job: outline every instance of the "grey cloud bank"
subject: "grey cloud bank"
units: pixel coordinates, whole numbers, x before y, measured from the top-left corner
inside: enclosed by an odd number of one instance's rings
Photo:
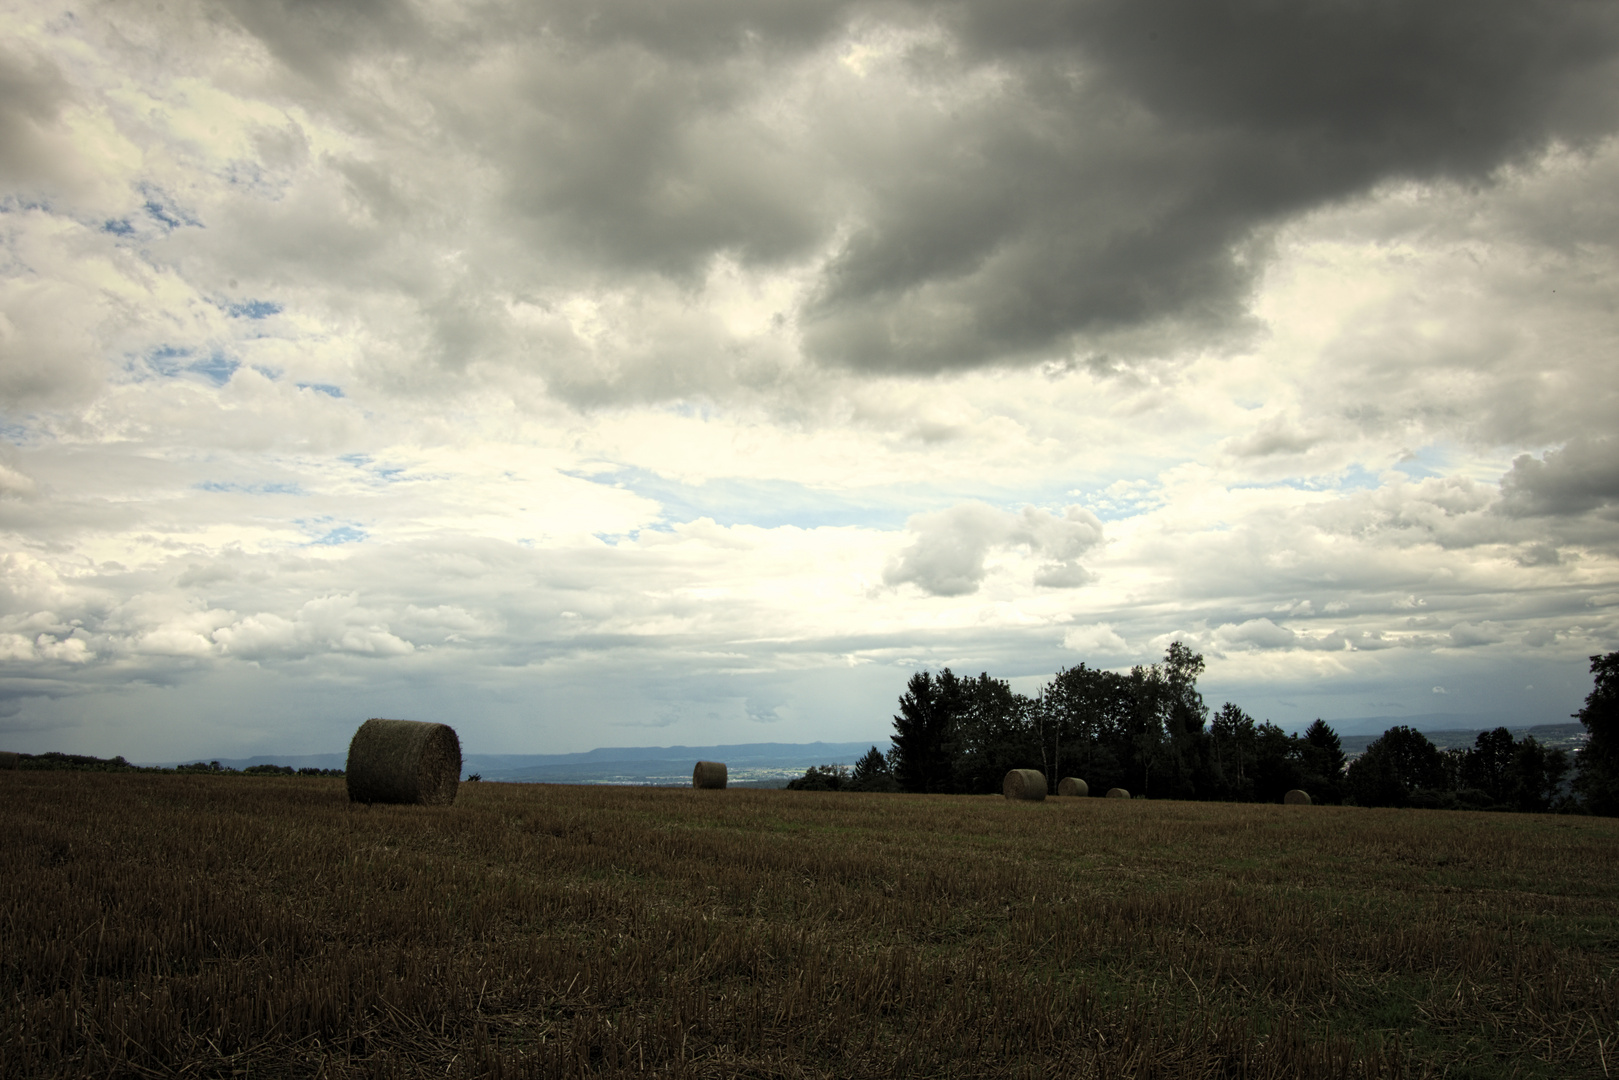
[[[648,740],[712,743],[878,736],[907,674],[924,663],[1035,680],[1068,663],[1147,663],[1177,636],[1206,652],[1212,687],[1280,721],[1430,711],[1436,684],[1460,711],[1522,707],[1525,722],[1558,721],[1578,703],[1585,655],[1615,646],[1619,241],[1619,13],[1600,3],[731,3],[668,4],[172,3],[164,11],[19,4],[0,23],[0,736],[22,748],[173,756],[332,749],[331,731],[384,710],[455,722],[480,751],[561,752]]]

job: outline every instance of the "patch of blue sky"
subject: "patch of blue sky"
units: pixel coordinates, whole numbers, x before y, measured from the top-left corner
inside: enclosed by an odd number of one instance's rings
[[[155,185],[143,184],[139,189],[145,200],[142,208],[148,216],[168,232],[183,227],[203,227],[201,222],[187,212]]]
[[[260,495],[281,495],[304,496],[308,493],[297,483],[256,483],[248,484],[218,481],[206,481],[193,485],[196,489],[213,493],[236,493]]]
[[[853,491],[824,491],[790,481],[719,478],[691,485],[638,468],[626,468],[604,473],[571,472],[567,475],[605,486],[622,488],[658,502],[663,510],[663,524],[651,528],[665,530],[669,523],[686,522],[706,517],[723,526],[748,525],[763,528],[793,526],[805,528],[850,526],[883,529],[902,528],[910,514],[947,507],[962,499],[952,494],[929,489],[866,488]],[[603,535],[601,539],[610,543],[620,537]]]
[[[229,305],[226,310],[233,317],[254,320],[261,320],[280,313],[283,309],[282,305],[274,301],[260,300],[255,299]]]
[[[387,484],[403,482],[410,480],[444,479],[432,474],[416,473],[406,475],[409,471],[407,466],[376,463],[371,456],[363,453],[355,453],[340,456],[337,460],[367,473],[370,479]]]
[[[1413,451],[1392,467],[1414,480],[1419,480],[1446,475],[1450,464],[1450,454],[1447,447],[1437,444],[1430,444]]]
[[[665,406],[663,410],[686,419],[712,419],[717,412],[716,408],[707,402],[676,402]]]
[[[1160,485],[1155,478],[1116,477],[1105,481],[1058,490],[1033,492],[1026,504],[1051,508],[1078,505],[1088,509],[1104,522],[1126,520],[1162,505]]]
[[[295,520],[295,524],[313,537],[303,546],[338,546],[354,543],[362,543],[368,539],[368,534],[364,528],[353,523],[335,524],[331,518]]]
[[[1369,470],[1359,463],[1355,463],[1338,472],[1313,476],[1293,477],[1270,481],[1232,484],[1232,490],[1262,490],[1287,488],[1296,490],[1319,492],[1325,491],[1340,492],[1374,490],[1382,486],[1380,475]]]
[[[133,225],[126,219],[108,219],[101,227],[101,231],[118,236],[129,236],[134,234],[135,230]]]
[[[204,359],[195,362],[187,366],[188,371],[202,376],[217,386],[224,386],[240,366],[239,361],[215,350]]]
[[[31,444],[39,436],[39,432],[23,423],[7,419],[0,421],[0,440],[15,446],[22,446]]]
[[[188,347],[164,344],[155,348],[148,354],[148,359],[155,363],[159,363],[170,360],[189,357],[193,350]]]
[[[223,169],[222,174],[226,182],[234,186],[244,186],[257,189],[267,186],[265,182],[266,173],[261,164],[255,161],[244,159],[232,159]]]
[[[233,159],[215,174],[232,187],[247,191],[258,197],[273,201],[281,201],[292,186],[290,175],[284,171],[267,170],[259,162],[247,159]]]
[[[700,484],[686,484],[643,469],[626,468],[605,472],[572,472],[568,475],[606,486],[622,488],[658,502],[663,509],[662,522],[649,528],[666,532],[670,524],[707,517],[724,526],[743,524],[766,528],[788,525],[804,528],[851,526],[891,530],[903,528],[911,515],[942,510],[969,501],[979,501],[1013,514],[1031,505],[1059,514],[1066,506],[1079,505],[1096,513],[1103,521],[1129,518],[1160,505],[1156,481],[1139,481],[1125,494],[1106,492],[1102,483],[1076,488],[1072,483],[1013,488],[995,486],[953,487],[924,483],[826,491],[785,480],[712,479]],[[601,533],[598,538],[611,544],[625,537]]]
[[[343,390],[336,385],[320,383],[301,383],[295,384],[299,390],[307,390],[334,398],[341,399],[345,397]]]
[[[1353,463],[1342,474],[1337,485],[1337,490],[1345,491],[1362,490],[1374,490],[1383,485],[1379,474],[1367,469],[1359,463]]]
[[[224,386],[240,366],[239,361],[219,351],[215,350],[200,358],[193,358],[196,351],[188,347],[162,344],[145,355],[145,367],[152,374],[166,378],[176,378],[197,374],[216,386]]]
[[[42,211],[48,213],[53,212],[53,205],[47,200],[10,195],[0,198],[0,213],[7,213],[19,211]]]

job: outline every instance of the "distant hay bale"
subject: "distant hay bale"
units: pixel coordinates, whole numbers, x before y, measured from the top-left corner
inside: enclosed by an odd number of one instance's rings
[[[721,762],[698,761],[693,771],[692,786],[698,789],[726,789],[728,781],[728,773],[726,764]]]
[[[1115,787],[1108,790],[1105,797],[1110,798],[1115,798],[1130,799],[1131,795],[1129,791],[1120,787]]]
[[[346,768],[346,784],[351,802],[449,805],[455,800],[461,769],[461,749],[457,735],[451,727],[438,723],[371,718],[359,727],[351,741]]]
[[[15,770],[19,768],[20,762],[20,755],[18,752],[0,751],[0,770]]]
[[[1012,769],[1006,775],[1003,782],[1003,794],[1005,798],[1014,800],[1041,801],[1047,797],[1047,779],[1041,771],[1033,769]]]
[[[1064,777],[1059,781],[1057,795],[1065,797],[1083,797],[1088,796],[1088,785],[1084,780],[1073,777]]]
[[[1312,798],[1307,792],[1300,789],[1294,789],[1286,792],[1283,802],[1288,805],[1310,805],[1312,802]]]

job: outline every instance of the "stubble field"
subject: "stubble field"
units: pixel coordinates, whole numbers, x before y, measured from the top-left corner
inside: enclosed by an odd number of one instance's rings
[[[466,784],[451,808],[350,806],[340,779],[0,773],[5,825],[0,851],[1,1074],[8,1076],[608,1076],[642,1072],[679,1076],[1604,1077],[1619,1071],[1619,821],[1567,817],[1078,799],[1014,805],[997,798]]]

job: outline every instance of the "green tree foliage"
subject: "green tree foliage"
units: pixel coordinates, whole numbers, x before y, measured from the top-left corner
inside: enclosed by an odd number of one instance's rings
[[[31,770],[100,772],[142,772],[151,773],[167,771],[156,767],[145,767],[133,765],[120,755],[108,760],[88,755],[68,754],[56,752],[48,752],[36,755],[19,754],[18,769]]]
[[[791,781],[786,785],[788,790],[803,791],[839,791],[848,789],[852,780],[849,768],[841,764],[829,764],[809,767],[803,777]]]
[[[1507,808],[1530,812],[1567,809],[1569,802],[1563,791],[1564,781],[1573,765],[1566,751],[1555,748],[1549,750],[1543,747],[1533,737],[1527,737],[1517,744],[1513,759],[1514,784]]]
[[[848,789],[858,791],[887,792],[899,791],[899,787],[893,776],[888,760],[874,745],[868,752],[859,759],[854,767]]]
[[[1590,657],[1590,670],[1594,677],[1594,686],[1579,713],[1575,714],[1588,731],[1588,742],[1577,754],[1578,772],[1574,782],[1574,788],[1587,812],[1608,816],[1619,816],[1619,651]]]
[[[1302,742],[1298,749],[1301,777],[1300,787],[1309,792],[1317,803],[1335,804],[1343,801],[1345,790],[1344,770],[1345,758],[1340,739],[1333,728],[1318,718],[1305,730]]]
[[[1301,741],[1267,720],[1255,726],[1254,799],[1263,802],[1280,802],[1288,791],[1299,787],[1304,783],[1300,757]]]
[[[1152,797],[1173,798],[1217,797],[1208,789],[1207,770],[1210,740],[1205,728],[1207,711],[1195,682],[1205,666],[1203,658],[1178,642],[1172,644],[1162,664],[1135,667],[1127,674],[1092,669],[1083,664],[1059,671],[1032,705],[1031,718],[1039,745],[1033,761],[1054,781],[1064,775],[1082,776],[1100,792],[1117,785]]]
[[[966,705],[961,681],[947,667],[935,676],[924,670],[913,675],[900,699],[900,713],[894,717],[893,754],[893,775],[902,790],[910,792],[949,792],[954,784],[949,742],[956,720]]]
[[[1234,703],[1226,702],[1211,722],[1209,733],[1210,776],[1208,786],[1212,798],[1250,802],[1254,796],[1255,775],[1254,768],[1257,762],[1256,730],[1254,720]]]
[[[1040,718],[1040,762],[1049,762],[1048,779],[1069,775],[1085,777],[1092,787],[1104,791],[1109,787],[1126,785],[1131,758],[1123,735],[1134,707],[1128,676],[1091,668],[1082,663],[1075,668],[1061,669],[1041,693],[1036,715]]]
[[[1458,792],[1463,802],[1480,808],[1505,807],[1510,803],[1515,804],[1518,779],[1516,767],[1517,746],[1509,730],[1503,727],[1478,734],[1474,746],[1463,755],[1458,772]]]
[[[1395,726],[1371,743],[1363,754],[1349,766],[1345,782],[1358,805],[1394,807],[1432,804],[1440,794],[1448,790],[1444,761],[1438,749],[1422,734],[1406,726]]]
[[[1205,660],[1182,643],[1175,641],[1159,664],[1136,666],[1126,673],[1093,669],[1084,664],[1060,670],[1034,699],[1012,692],[1008,683],[985,674],[963,680],[948,670],[916,673],[901,698],[889,760],[896,785],[911,792],[997,793],[1009,768],[1039,768],[1053,785],[1064,775],[1081,776],[1098,794],[1116,786],[1153,798],[1280,800],[1285,791],[1309,782],[1318,785],[1327,801],[1341,801],[1342,750],[1335,733],[1322,722],[1313,727],[1315,741],[1295,738],[1270,722],[1259,724],[1228,702],[1212,721],[1197,685]]]
[[[963,683],[964,705],[946,741],[952,762],[951,790],[960,793],[986,794],[1000,792],[1005,773],[1012,768],[1039,767],[1038,724],[1034,703],[1025,696],[1012,692],[1007,682],[982,674]]]
[[[1097,796],[1115,786],[1152,798],[1280,802],[1288,789],[1303,788],[1316,803],[1543,811],[1569,808],[1565,783],[1571,764],[1568,754],[1500,729],[1480,734],[1472,747],[1440,751],[1423,734],[1404,726],[1389,729],[1346,769],[1343,743],[1330,725],[1318,718],[1298,737],[1268,721],[1259,721],[1228,701],[1211,718],[1197,685],[1205,660],[1180,642],[1174,642],[1161,662],[1117,673],[1080,665],[1060,670],[1033,699],[1013,692],[1008,682],[984,674],[963,680],[948,670],[916,673],[901,698],[892,749],[885,761],[873,746],[852,779],[804,778],[812,786],[861,786],[865,775],[909,792],[997,793],[1009,768],[1039,768],[1053,785],[1067,775],[1082,777]],[[1582,759],[1581,788],[1588,802],[1619,814],[1619,653],[1592,660],[1599,682],[1580,715],[1594,735]]]

